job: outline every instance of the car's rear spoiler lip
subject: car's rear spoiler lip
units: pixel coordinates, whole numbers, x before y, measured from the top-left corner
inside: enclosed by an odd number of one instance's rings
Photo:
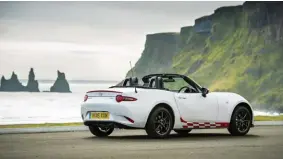
[[[106,92],[119,93],[124,93],[122,92],[117,91],[105,90],[95,90],[91,91],[86,92],[88,93],[99,92]]]

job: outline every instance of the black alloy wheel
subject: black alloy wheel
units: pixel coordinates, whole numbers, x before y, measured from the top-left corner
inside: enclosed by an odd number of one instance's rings
[[[168,137],[173,127],[173,116],[169,110],[163,107],[159,107],[154,110],[153,111],[150,116],[147,123],[146,130],[147,134],[151,137],[158,138],[163,138]]]
[[[252,115],[250,111],[244,106],[238,106],[235,110],[232,116],[230,124],[228,130],[232,135],[239,136],[245,135],[249,132],[252,122]]]

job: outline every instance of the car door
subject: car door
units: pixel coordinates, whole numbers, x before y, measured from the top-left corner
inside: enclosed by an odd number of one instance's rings
[[[204,96],[203,98],[202,93],[175,93],[175,96],[176,100],[182,119],[189,122],[215,122],[217,118],[218,112],[218,106],[217,97],[212,93],[208,93],[205,98]]]

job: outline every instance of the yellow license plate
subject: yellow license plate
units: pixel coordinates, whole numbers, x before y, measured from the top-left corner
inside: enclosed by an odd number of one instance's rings
[[[108,119],[109,119],[110,115],[110,113],[108,112],[91,112],[90,117],[92,119],[105,119],[103,120]]]

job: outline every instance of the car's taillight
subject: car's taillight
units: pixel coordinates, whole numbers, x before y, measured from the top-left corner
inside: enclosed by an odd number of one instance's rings
[[[85,95],[84,98],[84,102],[87,101],[88,97],[88,95]]]
[[[116,100],[117,102],[128,101],[136,101],[137,99],[133,97],[124,96],[120,95],[118,95],[116,96]]]

